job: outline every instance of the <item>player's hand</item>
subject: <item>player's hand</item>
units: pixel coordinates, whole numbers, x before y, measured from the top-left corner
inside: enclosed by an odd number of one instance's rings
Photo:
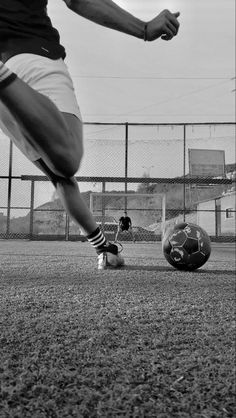
[[[168,10],[163,10],[161,13],[152,20],[147,23],[147,33],[146,31],[147,37],[146,41],[152,41],[157,39],[160,37],[162,39],[167,41],[172,39],[173,37],[177,35],[179,29],[179,25],[178,17],[180,16],[180,12],[172,13]]]

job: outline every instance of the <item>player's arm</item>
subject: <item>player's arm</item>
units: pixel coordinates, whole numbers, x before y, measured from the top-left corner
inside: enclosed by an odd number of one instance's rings
[[[149,22],[145,22],[137,18],[119,6],[111,0],[64,0],[68,7],[77,14],[94,22],[101,25],[148,41],[152,41],[160,37],[165,40],[169,40],[178,33],[179,24],[178,19],[179,13],[172,13],[167,10],[162,11],[159,15]]]

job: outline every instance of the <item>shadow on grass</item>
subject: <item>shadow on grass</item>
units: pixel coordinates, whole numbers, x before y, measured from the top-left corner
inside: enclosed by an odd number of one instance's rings
[[[165,272],[169,272],[174,271],[174,269],[170,267],[158,266],[153,266],[135,265],[126,265],[122,267],[122,270],[135,271],[135,270],[144,271],[148,271]]]
[[[167,272],[180,272],[184,274],[187,273],[202,274],[207,275],[205,274],[212,275],[218,275],[231,276],[235,276],[235,271],[233,270],[229,270],[209,269],[200,269],[192,271],[177,270],[177,269],[171,267],[159,266],[154,266],[134,265],[126,265],[122,267],[122,270],[133,271],[137,270],[140,271],[146,271]]]

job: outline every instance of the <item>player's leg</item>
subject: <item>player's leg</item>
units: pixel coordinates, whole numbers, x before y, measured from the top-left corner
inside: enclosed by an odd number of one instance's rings
[[[81,144],[74,132],[67,123],[65,119],[56,106],[49,98],[32,88],[26,83],[12,73],[5,65],[0,62],[0,99],[20,126],[22,132],[28,137],[40,154],[45,162],[52,171],[60,175],[62,174],[69,177],[73,175],[78,169],[82,154]]]
[[[83,199],[81,195],[77,181],[74,176],[70,177],[65,177],[59,176],[52,172],[42,159],[40,159],[34,163],[45,173],[55,186],[59,197],[66,211],[73,220],[80,226],[88,240],[95,249],[98,255],[98,265],[100,269],[106,267],[106,258],[101,261],[100,256],[102,254],[111,253],[117,256],[117,266],[124,264],[123,258],[118,254],[118,246],[108,242],[102,232],[97,225],[89,209]],[[74,132],[74,136],[77,133],[80,146],[80,152],[81,156],[83,152],[83,137],[82,122],[76,116],[65,113],[61,113],[65,120],[70,125],[70,129]]]
[[[44,167],[40,167],[45,173],[45,167],[49,178],[53,176],[53,182],[65,208],[72,217],[77,221],[84,231],[88,239],[96,249],[98,253],[107,252],[118,253],[118,247],[107,242],[103,234],[99,229],[82,198],[76,181],[73,177],[79,166],[83,152],[82,131],[82,123],[76,116],[69,114],[60,112],[53,102],[47,97],[29,86],[11,73],[6,70],[4,66],[0,63],[0,98],[7,110],[14,120],[10,125],[10,130],[17,127],[21,136],[30,143],[39,155]],[[22,105],[22,96],[24,99],[24,105]],[[7,77],[4,77],[7,71]],[[10,137],[14,137],[13,133]]]
[[[115,237],[115,242],[117,242],[119,233],[120,231],[120,225],[118,225],[117,230]]]
[[[73,176],[69,178],[59,176],[54,174],[47,166],[42,159],[36,160],[34,164],[43,171],[52,182],[62,203],[64,208],[71,218],[75,220],[79,224],[83,231],[84,235],[90,235],[97,229],[97,225],[92,215],[84,201],[81,195],[79,188],[78,183],[75,177]],[[105,242],[105,238],[103,241]]]
[[[131,237],[132,240],[135,244],[135,239],[132,226],[130,226],[129,230]]]
[[[97,225],[90,211],[84,201],[81,195],[76,178],[74,176],[69,178],[58,176],[49,169],[41,158],[33,163],[44,172],[51,181],[56,189],[59,197],[66,211],[69,215],[72,218],[79,224],[88,240],[95,249],[98,255],[109,252],[118,257],[120,264],[124,265],[123,259],[118,254],[118,246],[108,242],[100,229]]]
[[[97,225],[90,211],[84,201],[79,190],[78,183],[75,177],[68,179],[61,178],[57,180],[56,189],[59,197],[66,211],[75,222],[79,224],[88,240],[95,249],[98,255],[98,268],[103,269],[109,266],[109,259],[108,252],[116,256],[116,262],[115,267],[123,266],[124,262],[123,258],[118,253],[118,247],[112,243],[108,242],[100,229]]]
[[[92,215],[84,201],[81,196],[78,184],[74,176],[69,177],[65,176],[65,174],[62,170],[62,175],[57,177],[55,185],[58,195],[62,202],[65,209],[72,218],[78,223],[79,223],[83,231],[87,236],[94,232],[97,227],[97,225]],[[80,163],[80,159],[83,154],[83,126],[82,121],[73,115],[62,112],[62,116],[65,121],[66,125],[69,126],[73,137],[76,138],[76,150],[73,148],[75,153],[78,149],[79,159],[78,163]]]

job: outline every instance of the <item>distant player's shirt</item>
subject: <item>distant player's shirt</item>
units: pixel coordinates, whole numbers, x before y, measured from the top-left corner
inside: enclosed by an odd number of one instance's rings
[[[122,216],[119,220],[119,224],[121,229],[123,230],[127,230],[129,229],[131,225],[131,221],[130,217],[126,216],[127,217]]]
[[[65,58],[65,49],[60,43],[60,39],[58,31],[53,27],[50,19],[47,14],[47,8],[48,0],[0,0],[0,58],[4,63],[12,56],[22,53],[31,53],[48,57],[52,59]]]

